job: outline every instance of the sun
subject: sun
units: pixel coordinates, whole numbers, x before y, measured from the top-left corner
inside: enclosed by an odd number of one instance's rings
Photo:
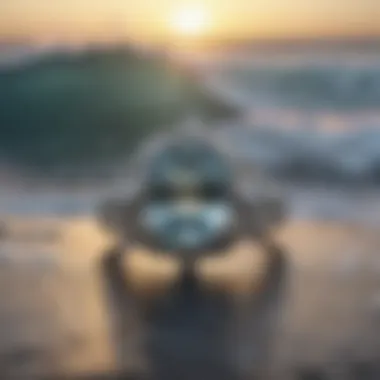
[[[207,27],[208,21],[208,15],[205,8],[199,6],[191,5],[183,6],[174,10],[171,16],[170,23],[172,30],[178,34],[187,35],[198,35],[204,33]]]

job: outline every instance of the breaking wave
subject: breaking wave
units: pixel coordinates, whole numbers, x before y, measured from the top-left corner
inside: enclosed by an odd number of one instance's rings
[[[219,79],[225,87],[232,89],[238,89],[241,101],[258,106],[266,106],[270,104],[280,107],[294,107],[315,110],[354,110],[377,109],[380,105],[380,57],[366,57],[357,55],[339,59],[332,57],[325,59],[317,56],[313,57],[302,56],[295,59],[274,56],[259,60],[255,58],[239,60],[229,60],[221,61],[212,68],[214,77]]]
[[[380,130],[373,129],[340,133],[326,133],[322,131],[302,131],[298,130],[286,131],[280,129],[256,128],[248,127],[235,129],[232,131],[227,129],[222,132],[226,141],[237,150],[235,154],[255,164],[279,178],[296,181],[321,182],[327,184],[340,184],[345,183],[361,185],[380,185]]]
[[[22,65],[4,66],[0,69],[0,154],[2,161],[45,169],[63,165],[86,169],[107,163],[106,170],[130,154],[141,140],[166,128],[175,127],[195,103],[208,118],[222,120],[241,111],[240,117],[221,126],[218,132],[238,153],[282,179],[331,183],[380,184],[380,57],[368,59],[362,54],[359,59],[336,60],[329,56],[324,61],[302,56],[292,60],[270,58],[265,60],[243,59],[218,59],[201,68],[203,84],[162,57],[148,57],[129,50],[118,49],[94,50],[72,54],[66,52],[36,57]]]
[[[244,120],[231,128],[226,128],[223,132],[231,144],[236,146],[237,152],[279,177],[286,179],[330,183],[380,184],[380,57],[367,58],[361,55],[358,59],[335,60],[330,57],[324,60],[301,57],[294,60],[265,59],[258,62],[251,59],[237,60],[216,63],[210,85],[241,106],[245,109]]]
[[[189,102],[195,102],[202,112],[213,120],[224,117],[234,112],[232,108],[209,94],[185,71],[162,55],[141,52],[128,48],[119,47],[93,49],[76,52],[60,51],[23,60],[17,63],[5,64],[0,67],[0,151],[1,163],[8,162],[45,170],[63,165],[73,168],[93,166],[112,162],[128,157],[138,144],[152,133],[174,127],[189,111]]]

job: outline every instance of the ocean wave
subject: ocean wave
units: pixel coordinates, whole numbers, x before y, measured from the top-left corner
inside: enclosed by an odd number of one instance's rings
[[[224,142],[234,150],[236,155],[249,162],[257,165],[267,172],[279,178],[294,181],[306,181],[330,184],[370,185],[380,185],[380,130],[372,129],[357,131],[330,133],[316,130],[312,131],[302,130],[285,131],[278,128],[254,127],[236,128],[231,129],[227,128],[222,132]]]
[[[289,63],[253,64],[247,60],[242,64],[214,63],[197,78],[161,58],[146,58],[127,50],[109,49],[71,54],[66,52],[50,55],[12,67],[3,67],[0,71],[0,151],[1,163],[14,163],[41,168],[50,175],[57,173],[56,166],[64,165],[89,174],[101,166],[108,172],[111,167],[120,165],[142,140],[160,131],[167,131],[166,127],[175,128],[194,106],[207,117],[220,120],[243,110],[241,117],[219,130],[220,135],[240,155],[282,179],[331,183],[380,184],[380,67],[375,61],[353,62],[306,62],[302,60]]]
[[[188,114],[190,109],[194,107],[207,118],[216,119],[234,113],[234,109],[210,93],[183,68],[176,66],[163,56],[142,54],[126,47],[92,49],[71,53],[64,51],[43,54],[32,60],[23,60],[21,64],[5,65],[0,68],[0,159],[45,170],[49,167],[55,170],[56,166],[86,167],[98,164],[110,163],[117,159],[126,158],[144,138],[158,131],[173,128]]]
[[[285,57],[256,56],[230,57],[209,62],[204,68],[213,89],[244,109],[242,120],[223,129],[225,142],[235,147],[236,154],[260,166],[277,177],[288,180],[317,182],[327,184],[380,185],[380,56],[352,55],[342,59],[333,58],[330,54],[326,56],[295,54]]]
[[[317,110],[324,109],[342,110],[363,109],[377,109],[380,105],[380,70],[379,61],[353,64],[349,62],[336,64],[332,63],[305,63],[301,62],[291,64],[275,64],[271,63],[258,65],[249,63],[228,65],[219,64],[213,75],[221,83],[224,88],[229,88],[231,92],[238,90],[241,99],[246,105],[257,106],[275,105],[281,107],[297,107]]]

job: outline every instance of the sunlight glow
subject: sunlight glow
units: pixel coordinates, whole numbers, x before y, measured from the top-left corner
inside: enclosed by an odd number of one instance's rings
[[[207,27],[209,21],[206,9],[200,6],[189,5],[187,6],[183,6],[174,10],[171,16],[170,23],[171,27],[174,32],[178,34],[189,35],[198,35],[204,33]]]

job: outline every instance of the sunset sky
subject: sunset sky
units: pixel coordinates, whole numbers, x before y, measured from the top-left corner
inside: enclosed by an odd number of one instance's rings
[[[205,0],[201,1],[193,0],[181,1],[167,0],[0,0],[0,38],[29,37],[44,41],[64,40],[75,41],[122,38],[135,38],[150,41],[177,37],[188,34],[196,34],[200,37],[233,38],[238,37],[251,38],[306,37],[380,35],[380,0]]]

